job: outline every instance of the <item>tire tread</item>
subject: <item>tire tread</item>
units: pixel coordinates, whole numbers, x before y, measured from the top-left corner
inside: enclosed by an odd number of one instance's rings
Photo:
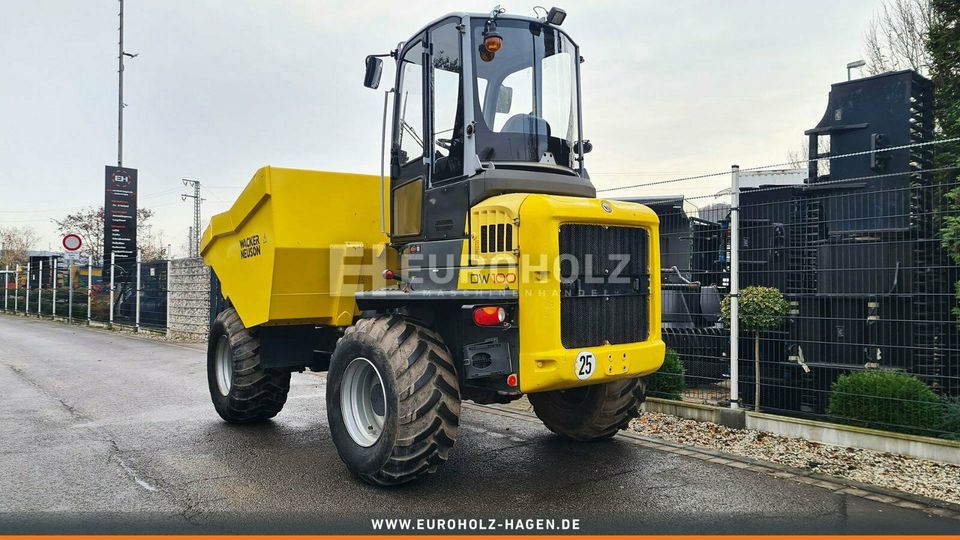
[[[274,417],[281,411],[286,402],[290,384],[290,372],[260,368],[260,349],[255,330],[245,328],[235,309],[231,307],[220,313],[215,323],[221,323],[230,342],[234,360],[234,378],[230,392],[224,401],[224,406],[216,408],[221,417],[231,423],[244,424],[262,422]],[[217,391],[211,383],[211,392]]]
[[[360,475],[365,481],[379,485],[394,485],[408,482],[433,471],[446,460],[458,436],[460,407],[459,386],[451,354],[437,333],[411,320],[395,314],[390,314],[362,319],[346,330],[345,336],[355,333],[367,334],[383,344],[385,354],[396,376],[399,405],[398,416],[398,431],[395,445],[390,455],[378,472]]]

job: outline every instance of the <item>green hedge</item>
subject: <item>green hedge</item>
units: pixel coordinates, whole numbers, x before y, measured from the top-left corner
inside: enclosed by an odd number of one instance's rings
[[[946,433],[944,437],[952,439],[960,440],[960,396],[943,397],[943,416],[941,428]]]
[[[676,400],[680,400],[682,392],[685,388],[684,369],[678,354],[673,350],[667,349],[663,365],[658,372],[646,377],[646,392],[648,396]]]
[[[900,372],[875,370],[842,375],[832,386],[827,412],[843,422],[870,428],[930,435],[942,429],[944,408],[936,394],[920,379]]]

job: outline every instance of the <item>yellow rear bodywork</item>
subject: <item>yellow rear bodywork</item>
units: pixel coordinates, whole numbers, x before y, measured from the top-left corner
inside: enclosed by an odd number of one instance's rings
[[[518,239],[514,252],[472,257],[473,267],[460,271],[461,288],[514,289],[518,290],[520,342],[519,363],[519,388],[525,393],[562,389],[642,376],[655,372],[662,365],[665,349],[661,336],[661,317],[659,223],[657,215],[646,206],[629,202],[573,197],[532,194],[509,194],[488,199],[473,207],[471,236],[476,254],[481,225],[497,222],[516,225]],[[561,343],[561,317],[559,231],[561,225],[569,223],[638,227],[648,232],[649,307],[647,339],[643,342],[605,345],[566,350]],[[578,379],[575,366],[578,354],[589,351],[597,358],[598,370],[587,380]]]
[[[212,267],[220,281],[224,297],[230,300],[247,328],[263,324],[313,324],[343,326],[351,325],[357,312],[354,294],[358,288],[370,289],[384,286],[374,282],[386,267],[388,237],[381,232],[380,211],[380,177],[374,176],[265,167],[257,172],[230,209],[213,217],[202,238],[201,253],[206,264]]]

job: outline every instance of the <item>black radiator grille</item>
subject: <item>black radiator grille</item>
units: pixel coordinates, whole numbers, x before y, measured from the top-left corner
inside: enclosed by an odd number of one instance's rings
[[[597,225],[570,224],[561,226],[559,240],[561,259],[561,343],[567,349],[612,344],[642,342],[648,338],[649,304],[648,235],[646,229],[627,227],[608,227]]]

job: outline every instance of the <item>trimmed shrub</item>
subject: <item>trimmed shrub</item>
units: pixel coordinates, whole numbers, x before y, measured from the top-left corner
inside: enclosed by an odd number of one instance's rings
[[[754,332],[754,409],[759,411],[761,407],[761,387],[760,331],[773,330],[781,326],[789,310],[789,303],[778,289],[770,287],[752,286],[740,290],[738,318],[743,330]],[[731,323],[731,297],[727,296],[721,302],[721,315],[723,322],[729,327]]]
[[[945,397],[942,399],[943,411],[943,416],[941,428],[945,432],[944,437],[951,439],[960,440],[960,397],[955,396],[953,397]]]
[[[740,290],[739,315],[741,330],[752,331],[772,330],[778,328],[782,323],[789,310],[789,303],[778,289],[769,287],[751,286]],[[724,323],[730,327],[731,305],[731,297],[725,296],[721,304],[721,316]]]
[[[842,375],[832,386],[827,412],[842,422],[864,427],[909,433],[926,434],[941,428],[943,416],[943,407],[937,395],[921,380],[905,373],[875,370]]]
[[[645,378],[646,386],[646,392],[648,396],[676,400],[680,400],[682,392],[685,388],[685,382],[684,377],[685,371],[677,352],[671,349],[667,349],[663,365],[657,372]]]

